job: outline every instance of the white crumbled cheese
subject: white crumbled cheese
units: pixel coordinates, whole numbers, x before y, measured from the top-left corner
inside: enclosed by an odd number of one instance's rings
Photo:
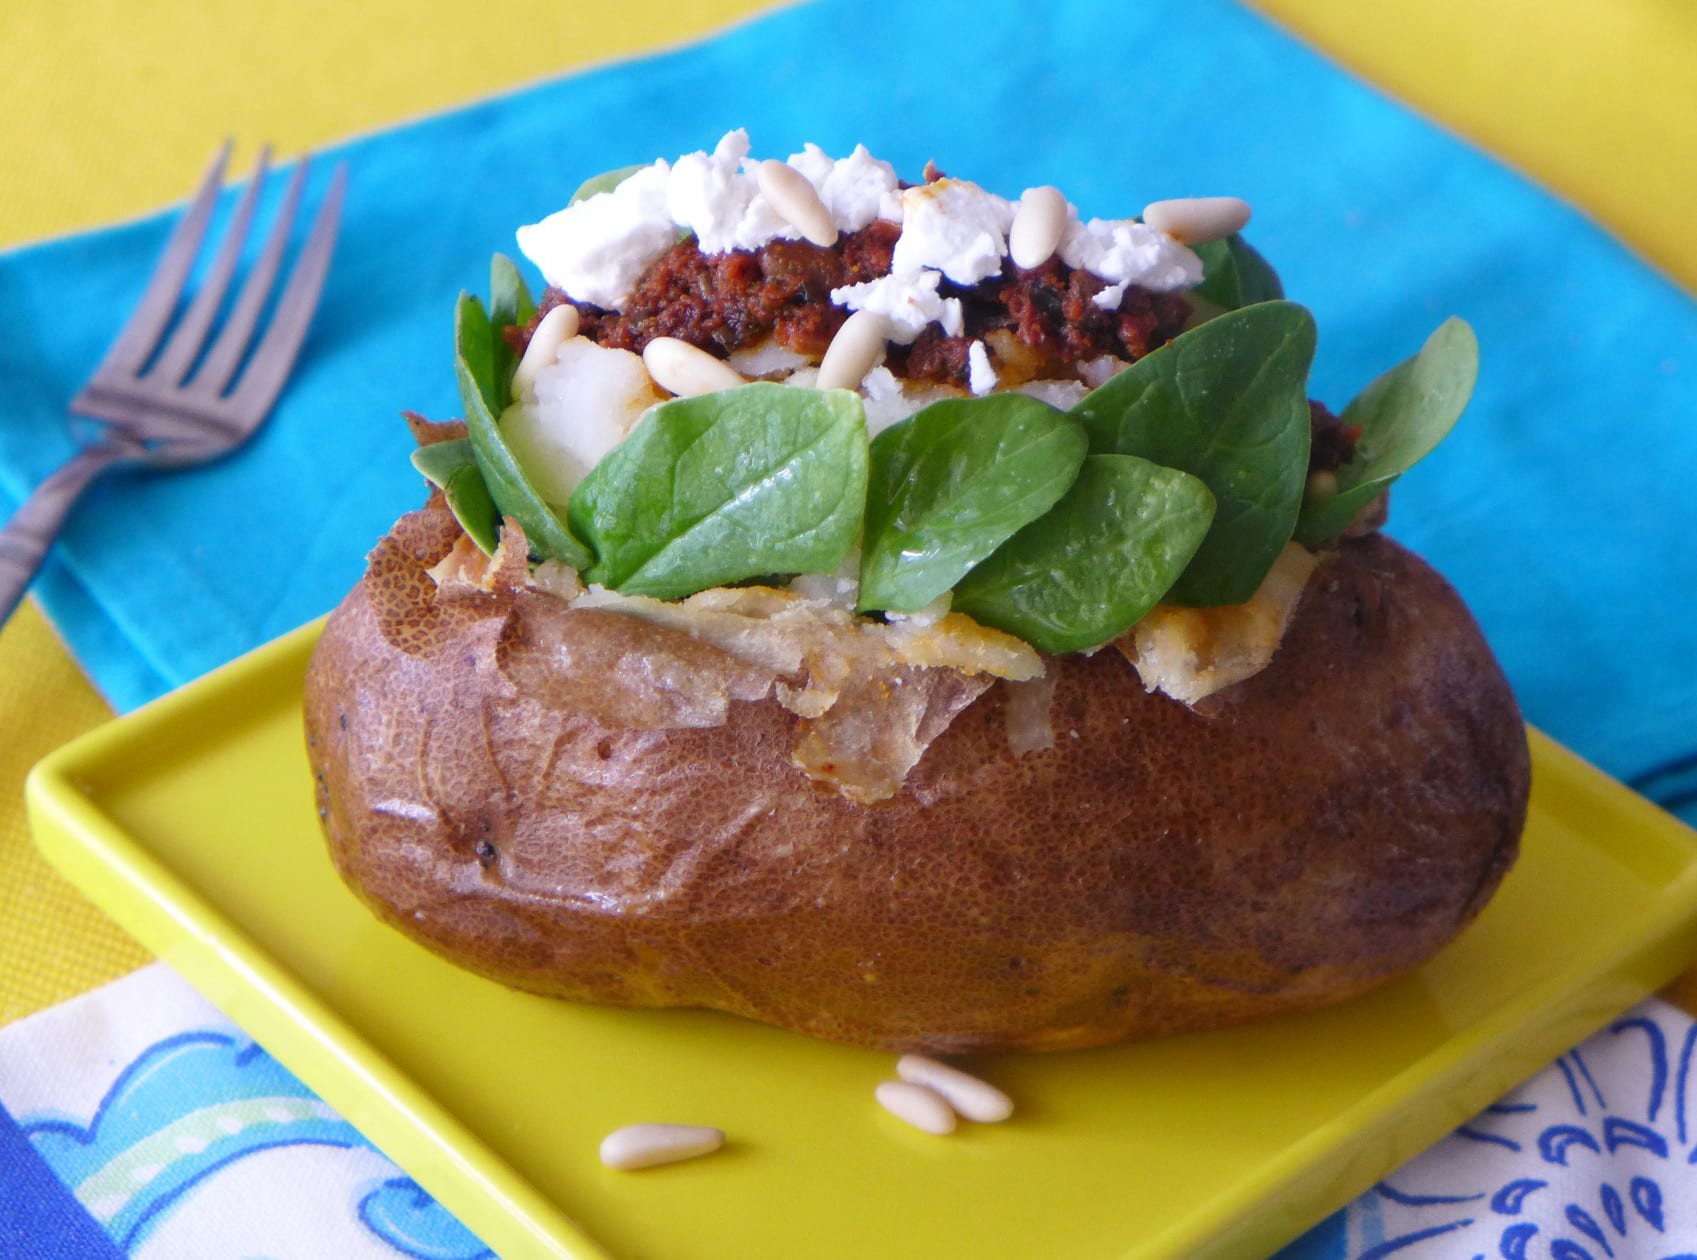
[[[858,145],[848,157],[836,161],[824,181],[815,186],[841,232],[861,231],[877,218],[901,222],[903,212],[898,175],[890,164],[873,158],[864,145]]]
[[[711,155],[701,151],[682,156],[673,164],[667,190],[667,205],[674,223],[693,232],[703,253],[715,254],[752,246],[743,244],[744,235],[759,236],[762,225],[774,229],[766,239],[782,234],[787,225],[760,197],[756,180],[741,169],[750,147],[746,130],[738,129],[724,135]],[[763,204],[759,210],[754,207],[757,198]]]
[[[999,377],[991,363],[984,342],[980,340],[975,340],[969,345],[968,356],[968,385],[974,395],[981,396],[992,392],[998,383]]]
[[[516,235],[519,248],[539,269],[548,283],[571,295],[573,299],[616,311],[629,296],[641,274],[673,244],[676,230],[667,206],[670,166],[663,160],[633,174],[612,191],[601,193],[551,214],[539,223],[520,227]]]
[[[1006,237],[1014,216],[1014,204],[966,180],[942,179],[901,191],[902,229],[892,255],[892,270],[897,273],[933,267],[959,285],[972,285],[999,272],[1007,252]]]
[[[830,294],[831,301],[852,311],[871,310],[887,317],[891,326],[891,340],[898,344],[911,344],[928,323],[937,321],[950,336],[961,336],[964,330],[964,314],[959,298],[942,298],[937,291],[943,274],[937,271],[924,270],[905,273],[898,271],[871,281],[833,289]]]
[[[584,337],[574,337],[561,344],[553,363],[543,367],[536,377],[536,400],[510,406],[499,419],[500,428],[519,463],[543,499],[554,505],[566,505],[574,488],[600,460],[625,438],[647,409],[660,401],[640,357],[626,350],[601,347]]]
[[[1117,306],[1126,285],[1134,284],[1149,290],[1163,292],[1192,287],[1202,282],[1203,269],[1201,260],[1194,252],[1165,234],[1136,221],[1091,219],[1088,223],[1080,222],[1076,210],[1069,205],[1067,226],[1058,253],[1068,267],[1085,270],[1115,286],[1122,286],[1111,302]]]
[[[802,152],[793,154],[786,160],[787,164],[805,177],[821,195],[826,182],[837,164],[818,144],[807,142]]]

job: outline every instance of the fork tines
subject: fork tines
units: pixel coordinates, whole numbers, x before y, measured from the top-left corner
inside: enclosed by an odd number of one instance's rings
[[[270,165],[270,148],[262,149],[253,174],[233,212],[227,233],[192,301],[171,327],[218,201],[232,146],[226,141],[211,164],[184,216],[179,220],[131,318],[70,408],[107,422],[131,437],[184,454],[203,453],[238,441],[254,429],[271,407],[297,354],[318,299],[334,246],[347,171],[339,164],[260,340],[252,345],[255,330],[271,296],[299,207],[309,163],[301,158],[290,177],[272,229],[210,348],[205,345],[243,251]]]

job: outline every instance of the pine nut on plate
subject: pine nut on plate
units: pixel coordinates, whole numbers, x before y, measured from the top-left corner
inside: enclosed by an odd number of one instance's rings
[[[1013,1112],[1013,1103],[1006,1093],[985,1081],[964,1071],[923,1055],[907,1054],[898,1059],[897,1075],[903,1081],[925,1086],[942,1097],[960,1116],[977,1123],[995,1123],[1007,1119]]]
[[[956,1115],[945,1099],[939,1094],[924,1086],[900,1080],[882,1082],[875,1088],[875,1098],[886,1111],[921,1131],[939,1136],[951,1134],[956,1126]]]
[[[635,1170],[677,1162],[712,1153],[724,1145],[725,1135],[721,1130],[706,1126],[654,1123],[629,1125],[610,1133],[602,1140],[599,1150],[601,1162],[608,1168],[618,1170]]]

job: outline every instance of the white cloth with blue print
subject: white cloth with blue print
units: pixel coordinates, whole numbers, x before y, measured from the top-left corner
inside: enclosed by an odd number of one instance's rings
[[[0,1100],[37,1154],[131,1260],[493,1260],[489,1250],[347,1123],[163,964],[155,964],[105,987],[0,1030]],[[20,1170],[0,1168],[0,1196]]]
[[[40,1158],[131,1260],[397,1260],[492,1260],[492,1253],[342,1119],[166,967],[159,964],[0,1031],[0,1098]],[[1286,1260],[1697,1260],[1697,1022],[1675,1007],[1651,1000],[1606,1028],[1280,1254]],[[10,1173],[0,1168],[0,1196]]]
[[[1349,1206],[1324,1242],[1317,1233],[1287,1252],[1291,1260],[1336,1257],[1352,1260],[1498,1260],[1697,1260],[1697,1080],[1693,1079],[1697,1026],[1682,1010],[1652,1000],[1611,1024]]]

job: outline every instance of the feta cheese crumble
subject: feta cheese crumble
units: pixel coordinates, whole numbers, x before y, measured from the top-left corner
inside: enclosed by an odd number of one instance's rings
[[[1203,281],[1202,259],[1191,250],[1160,231],[1135,221],[1091,219],[1087,224],[1080,221],[1076,210],[1069,205],[1067,226],[1057,253],[1068,267],[1086,271],[1108,282],[1110,287],[1097,295],[1096,304],[1106,309],[1117,308],[1129,284],[1160,292],[1194,287]]]
[[[540,269],[546,281],[579,301],[615,310],[627,299],[644,270],[675,242],[675,225],[668,206],[671,167],[662,160],[631,175],[611,191],[600,193],[555,212],[538,223],[517,229],[517,247]]]
[[[892,272],[901,273],[932,267],[957,284],[969,286],[1000,272],[1007,253],[1007,233],[1013,221],[1013,204],[964,180],[944,179],[902,190],[902,230],[892,257]]]
[[[929,323],[938,322],[949,336],[961,336],[964,331],[964,312],[959,298],[942,298],[937,291],[944,274],[933,270],[919,270],[904,273],[898,272],[870,281],[833,289],[830,294],[831,301],[852,311],[869,310],[885,316],[890,322],[891,340],[898,344],[911,344]]]

